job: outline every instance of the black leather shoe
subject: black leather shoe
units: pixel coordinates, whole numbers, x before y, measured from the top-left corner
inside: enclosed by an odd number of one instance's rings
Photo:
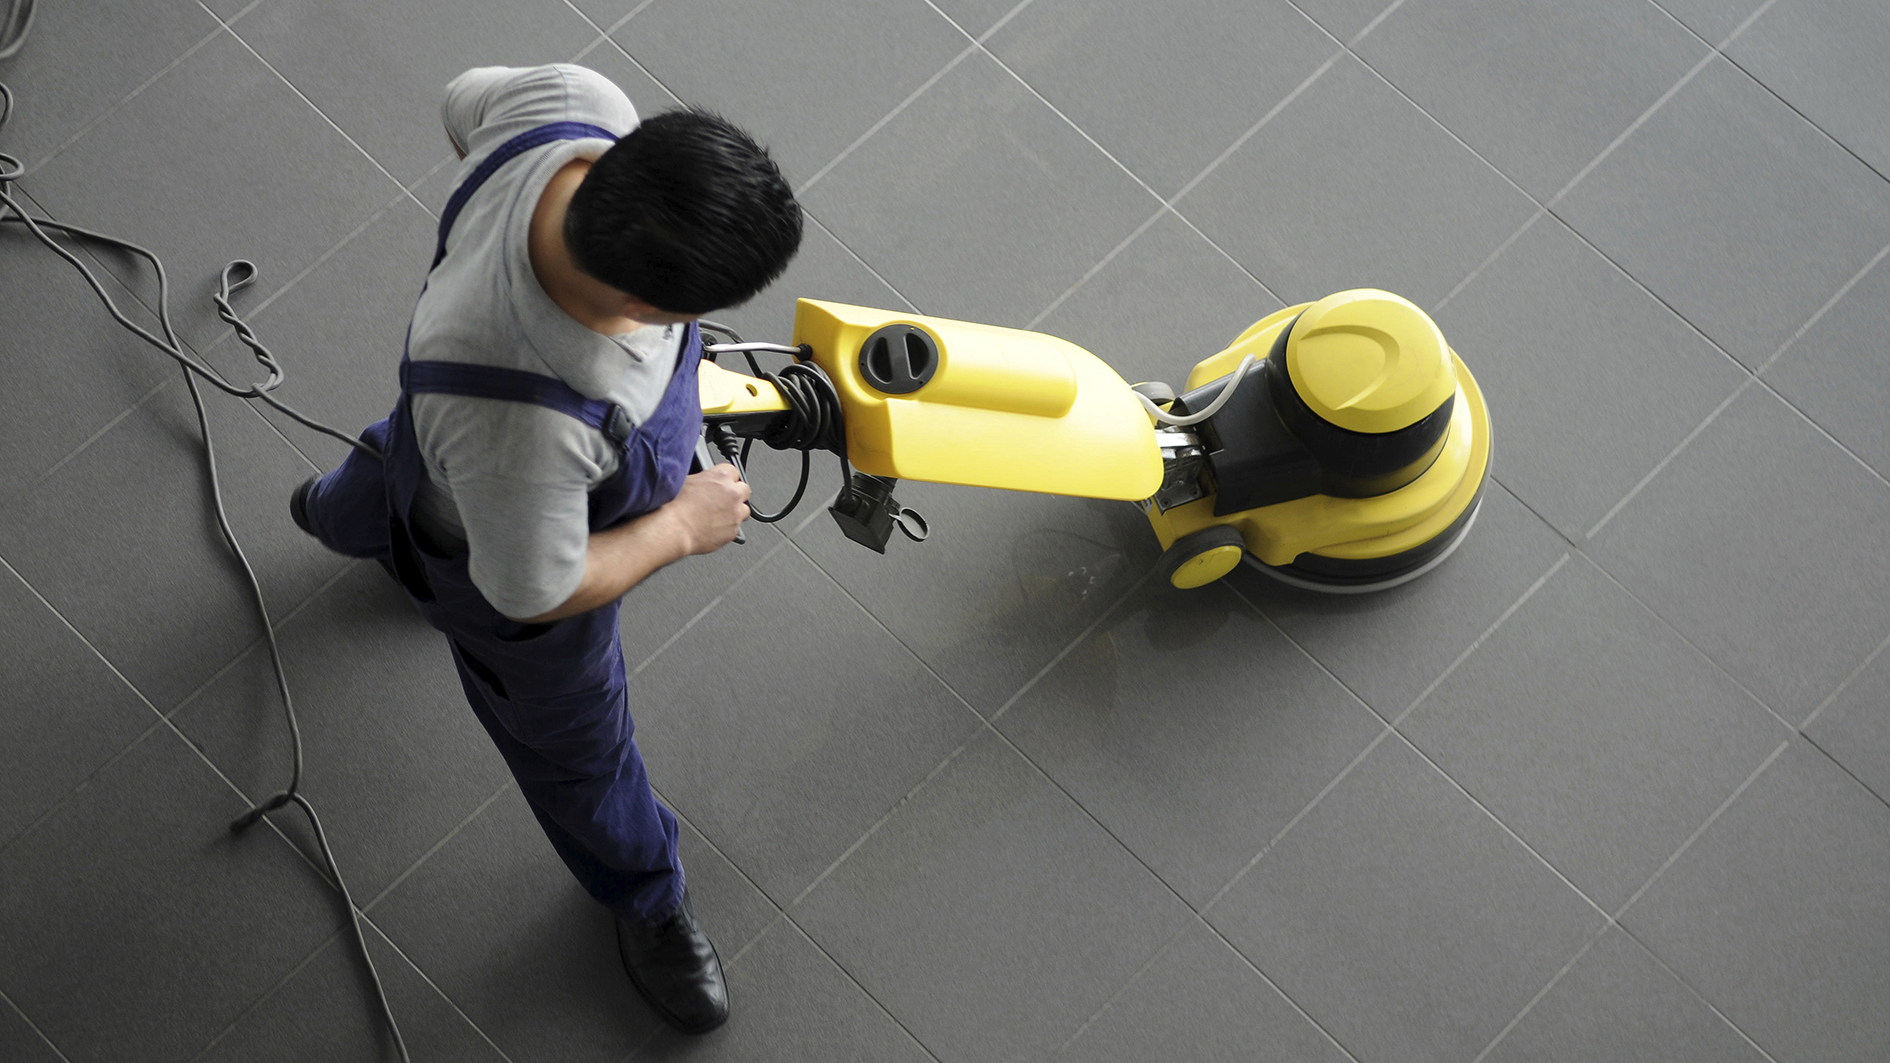
[[[717,952],[697,922],[686,891],[677,911],[655,927],[637,927],[617,919],[617,937],[625,970],[642,997],[673,1027],[687,1034],[702,1034],[721,1026],[728,1018],[728,994]]]
[[[314,536],[307,512],[307,498],[320,477],[313,476],[293,490],[289,503],[290,514],[297,527],[306,534]]]

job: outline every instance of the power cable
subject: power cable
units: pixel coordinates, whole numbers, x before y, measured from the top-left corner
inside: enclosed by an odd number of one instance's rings
[[[267,380],[246,389],[232,386],[184,350],[170,319],[167,275],[158,255],[136,244],[56,220],[32,216],[12,195],[10,185],[27,173],[19,158],[0,152],[0,222],[22,223],[33,236],[79,271],[115,321],[178,363],[197,416],[218,528],[241,566],[261,619],[292,742],[292,773],[287,788],[253,807],[229,826],[234,834],[250,828],[269,812],[293,803],[309,820],[330,881],[345,902],[353,935],[402,1062],[412,1061],[394,1016],[361,925],[361,915],[342,876],[320,820],[311,803],[299,792],[304,768],[303,741],[275,631],[258,578],[230,524],[222,496],[214,441],[197,380],[201,378],[227,394],[246,399],[259,399],[302,424],[354,445],[377,458],[381,456],[374,448],[290,408],[269,394],[286,379],[280,364],[233,308],[230,297],[257,279],[257,268],[249,260],[234,260],[223,269],[214,301],[221,317],[269,373]],[[158,322],[163,336],[155,335],[126,316],[86,264],[51,237],[48,229],[132,253],[150,264],[156,276]],[[0,28],[7,36],[0,36],[0,58],[18,50],[31,19],[33,0],[19,0]],[[15,97],[7,86],[0,83],[0,130],[12,115]]]

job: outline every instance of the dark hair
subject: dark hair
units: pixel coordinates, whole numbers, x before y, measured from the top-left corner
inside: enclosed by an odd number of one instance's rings
[[[746,301],[778,277],[798,249],[802,233],[801,209],[768,152],[741,130],[712,112],[691,108],[660,113],[642,122],[594,163],[569,202],[563,233],[572,257],[584,272],[665,312],[700,315]]]

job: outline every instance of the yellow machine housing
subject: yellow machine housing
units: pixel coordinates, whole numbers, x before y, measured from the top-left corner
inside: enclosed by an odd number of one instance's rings
[[[1285,581],[1336,592],[1377,589],[1414,577],[1449,554],[1474,519],[1491,458],[1488,412],[1476,381],[1423,310],[1391,293],[1359,288],[1271,313],[1193,368],[1179,397],[1163,385],[1129,385],[1100,359],[1068,341],[1032,332],[815,300],[798,301],[793,339],[831,379],[843,414],[847,457],[858,471],[874,476],[1136,501],[1165,549],[1166,576],[1175,587],[1196,587],[1220,579],[1247,555]],[[791,408],[776,385],[704,362],[699,373],[702,411],[723,425],[764,421]],[[1251,437],[1269,438],[1256,474],[1235,461]],[[1165,418],[1153,417],[1143,397],[1165,393]],[[1166,425],[1195,407],[1205,415],[1195,427]],[[1236,390],[1209,413],[1212,397],[1230,387]]]
[[[1094,355],[1072,343],[1045,334],[801,298],[798,302],[792,343],[807,345],[838,388],[845,412],[848,458],[858,470],[877,476],[1110,499],[1138,501],[1152,495],[1162,482],[1163,464],[1148,417],[1121,377]],[[867,341],[906,328],[878,348]],[[933,362],[924,367],[928,339]],[[886,385],[911,387],[903,392],[887,390]]]
[[[1229,376],[1247,355],[1273,357],[1283,332],[1292,327],[1284,352],[1294,390],[1311,411],[1336,427],[1363,435],[1393,432],[1414,425],[1449,401],[1448,423],[1426,469],[1396,490],[1367,497],[1340,497],[1322,492],[1238,512],[1217,514],[1213,495],[1165,511],[1151,503],[1144,508],[1164,549],[1210,528],[1237,529],[1247,551],[1270,570],[1307,569],[1312,584],[1327,584],[1320,576],[1355,563],[1396,558],[1461,535],[1472,518],[1488,470],[1490,447],[1488,411],[1475,379],[1426,314],[1404,299],[1376,290],[1356,290],[1279,310],[1247,329],[1224,350],[1198,363],[1189,374],[1184,393]],[[1208,581],[1201,569],[1232,570],[1225,551],[1207,543],[1219,561],[1180,568],[1171,579]]]

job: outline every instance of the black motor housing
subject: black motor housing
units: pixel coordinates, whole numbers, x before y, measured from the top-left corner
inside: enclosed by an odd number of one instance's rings
[[[1414,423],[1387,433],[1363,433],[1339,427],[1318,416],[1298,393],[1287,370],[1286,348],[1296,317],[1277,337],[1267,358],[1252,365],[1231,400],[1195,430],[1201,438],[1216,490],[1215,515],[1223,516],[1316,494],[1347,498],[1366,498],[1393,492],[1417,479],[1441,454],[1454,406],[1454,395]],[[1171,412],[1185,414],[1205,408],[1235,379],[1232,373],[1177,397]]]

